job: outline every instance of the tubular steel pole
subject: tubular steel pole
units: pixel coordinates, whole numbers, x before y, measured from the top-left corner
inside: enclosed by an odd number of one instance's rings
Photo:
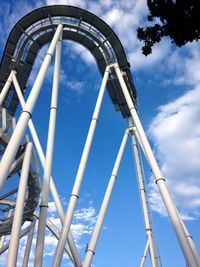
[[[146,201],[145,187],[143,181],[143,177],[141,168],[141,164],[139,156],[138,149],[135,137],[133,131],[130,131],[131,141],[133,151],[135,162],[137,176],[139,191],[140,196],[141,200],[141,204],[144,220],[146,235],[146,236],[149,241],[149,247],[151,258],[152,265],[153,267],[157,267],[157,263],[156,259],[155,248],[153,240],[152,231],[148,214],[147,199]],[[130,120],[129,121],[129,127],[132,127],[132,124]]]
[[[140,138],[145,151],[153,173],[155,178],[156,184],[157,184],[164,202],[166,208],[169,216],[173,225],[175,231],[182,250],[186,261],[189,267],[198,267],[198,266],[193,256],[193,252],[192,251],[189,243],[185,235],[184,230],[181,223],[174,204],[169,193],[163,177],[156,161],[152,150],[146,136],[139,118],[127,88],[120,69],[117,63],[114,67],[122,89],[124,95],[132,117]]]
[[[149,248],[149,240],[147,237],[146,247],[145,245],[144,253],[143,253],[141,262],[140,267],[144,267],[145,262],[147,257],[146,254],[147,256],[147,252]]]
[[[90,267],[91,265],[92,260],[94,253],[95,255],[95,250],[97,242],[102,225],[105,215],[109,202],[113,188],[117,175],[121,160],[124,150],[127,140],[129,134],[129,130],[127,129],[124,134],[120,148],[114,165],[107,188],[101,207],[95,227],[88,247],[86,253],[84,261],[82,267]]]
[[[47,219],[46,222],[46,226],[58,241],[60,234],[60,230],[55,226],[51,220]],[[75,265],[75,263],[72,255],[71,252],[67,246],[66,245],[65,250],[69,258],[74,265]],[[37,218],[38,220],[39,218],[39,212],[36,212],[35,210],[34,214]]]
[[[90,126],[85,144],[80,162],[73,188],[70,198],[66,214],[65,219],[61,233],[56,250],[52,266],[55,267],[60,266],[60,265],[62,258],[65,245],[70,227],[74,211],[78,197],[80,188],[82,181],[87,161],[90,149],[94,134],[99,115],[100,110],[107,81],[109,73],[110,67],[111,66],[107,66],[104,75],[99,93]]]
[[[21,114],[17,124],[8,144],[0,163],[0,190],[1,190],[4,184],[11,165],[14,159],[16,154],[19,147],[29,120],[30,118],[39,94],[47,69],[49,65],[59,37],[63,27],[60,23],[57,28],[51,43],[44,60],[41,67],[34,84],[27,101],[25,106]]]
[[[3,101],[4,101],[10,87],[12,83],[13,75],[15,72],[13,69],[10,73],[10,74],[0,94],[0,106],[2,106]]]
[[[48,198],[50,181],[52,165],[53,153],[55,134],[56,121],[57,109],[58,89],[59,83],[60,63],[61,55],[61,41],[62,31],[60,37],[57,43],[56,50],[55,64],[54,71],[53,83],[51,103],[50,112],[49,124],[47,144],[46,154],[46,158],[44,172],[43,183],[41,195],[41,200],[39,217],[37,237],[36,247],[35,260],[34,266],[42,266],[43,256],[44,244],[46,224],[46,220],[48,204]]]
[[[179,213],[178,213],[181,222],[186,236],[188,240],[194,255],[196,261],[199,265],[200,267],[200,256],[195,244],[192,237],[186,227]]]
[[[45,164],[45,158],[44,153],[41,146],[37,133],[33,124],[32,119],[30,119],[28,123],[29,129],[33,139],[34,144],[36,148],[41,164],[44,170]],[[50,184],[50,188],[56,208],[62,224],[63,224],[65,215],[61,204],[60,199],[58,194],[52,177],[51,176]],[[69,231],[68,240],[70,249],[75,263],[76,267],[80,267],[82,264],[74,241],[72,236],[71,231]],[[23,109],[25,105],[25,102],[15,75],[13,77],[13,83],[21,105]]]
[[[60,200],[56,190],[55,184],[54,183],[52,178],[50,182],[50,187],[51,191],[54,201],[56,207],[58,211],[59,216],[60,216],[62,226],[64,224],[64,220],[65,216]],[[79,256],[74,240],[70,230],[69,229],[68,237],[68,241],[69,247],[73,257],[74,261],[76,267],[81,267],[82,265],[82,263]]]
[[[1,116],[2,115],[1,117],[2,121],[1,120],[2,125],[1,130],[3,132],[6,130],[7,126],[6,109],[4,108],[2,108],[1,112],[2,112]]]
[[[21,174],[20,179],[18,192],[15,210],[14,217],[12,225],[12,228],[10,242],[8,254],[7,265],[8,267],[12,267],[16,266],[17,260],[17,256],[19,243],[20,233],[22,222],[22,218],[24,209],[24,205],[26,194],[26,189],[28,180],[28,176],[29,172],[32,153],[32,145],[31,143],[27,143],[24,157],[24,161],[23,161]]]
[[[184,230],[186,236],[193,252],[196,262],[199,264],[200,267],[200,256],[192,237],[188,231],[179,213],[177,209],[177,213],[179,217]],[[147,160],[148,160],[146,153],[144,150],[143,145],[142,145],[136,129],[137,128],[133,127],[134,135],[135,133],[136,138],[140,145]]]
[[[32,226],[29,233],[27,242],[24,255],[22,265],[22,267],[27,267],[28,265],[30,253],[32,244],[33,236],[35,228],[36,220],[36,219],[35,217],[33,222],[32,220]]]

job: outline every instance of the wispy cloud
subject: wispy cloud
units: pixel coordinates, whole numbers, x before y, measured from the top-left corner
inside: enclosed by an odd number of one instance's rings
[[[85,237],[89,237],[91,235],[97,216],[95,208],[92,206],[84,208],[80,208],[75,211],[74,218],[71,227],[72,234],[79,250],[80,254],[84,254],[86,244]],[[49,260],[52,260],[52,256],[54,255],[57,244],[57,240],[53,234],[46,228],[45,238],[44,255],[44,261],[48,264]],[[61,223],[58,217],[56,208],[54,202],[48,202],[48,219],[55,225],[58,230],[61,230]],[[20,241],[18,257],[17,266],[22,266],[22,263],[27,240],[27,236],[21,239]],[[36,242],[37,234],[36,236],[36,231],[38,227],[38,223],[36,223],[35,229],[35,233],[33,239],[33,243],[30,256],[29,262],[29,266],[33,266],[34,262],[34,254]],[[7,252],[0,256],[0,266],[5,266],[7,258]],[[66,252],[63,258],[63,262],[69,266],[70,266],[70,262],[68,258]],[[27,222],[23,227],[23,228],[28,226]]]
[[[35,3],[30,1],[25,1],[19,0],[16,5],[12,4],[12,2],[8,1],[3,1],[3,3],[1,3],[0,16],[0,33],[1,37],[0,42],[0,49],[4,48],[6,41],[11,30],[14,26],[21,18],[34,9],[39,7],[42,6],[42,1],[35,1]],[[1,49],[0,52],[0,56],[1,56],[3,51]]]
[[[168,187],[178,207],[185,218],[190,219],[200,217],[200,212],[199,208],[200,204],[200,149],[200,128],[199,124],[200,110],[199,100],[200,96],[200,86],[198,85],[192,90],[186,93],[182,96],[167,104],[159,107],[159,112],[153,120],[149,128],[149,134],[153,140],[157,157],[159,159],[162,171],[167,180]],[[158,205],[158,203],[162,203],[157,189],[152,181],[150,188],[150,199],[154,210],[164,214],[166,213],[162,204]]]

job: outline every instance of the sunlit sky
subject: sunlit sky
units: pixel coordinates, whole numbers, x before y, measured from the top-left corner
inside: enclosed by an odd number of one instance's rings
[[[147,17],[148,11],[145,0],[101,0],[93,1],[78,0],[14,1],[0,0],[0,57],[2,55],[9,32],[18,20],[32,10],[46,5],[61,4],[78,6],[92,12],[109,24],[119,37],[127,54],[138,95],[138,108],[140,117],[167,183],[170,192],[198,248],[200,248],[200,233],[199,229],[200,215],[200,102],[200,45],[196,41],[181,48],[176,48],[167,37],[153,48],[153,53],[147,57],[143,56],[141,52],[142,44],[136,39],[136,28],[147,25]],[[63,41],[59,100],[53,168],[53,176],[65,210],[68,202],[98,92],[101,82],[101,77],[94,59],[82,46],[68,41]],[[100,236],[93,262],[93,267],[106,267],[139,266],[145,245],[145,234],[130,140],[128,140],[119,171],[117,181],[114,189]],[[73,220],[72,231],[79,249],[81,259],[84,258],[86,244],[89,243],[90,237],[124,132],[127,126],[127,121],[123,119],[120,113],[116,112],[106,91],[99,121],[80,193],[80,197]],[[144,159],[144,166],[155,231],[156,239],[163,267],[182,267],[186,265],[171,225],[147,164]],[[52,61],[38,101],[33,114],[33,120],[45,152],[46,142],[52,81],[53,65]],[[55,238],[47,230],[43,266],[50,266],[57,242]],[[32,75],[28,83],[28,89],[30,90],[46,50],[46,45],[41,51],[35,63]],[[59,220],[50,195],[48,216],[59,228]],[[26,237],[20,241],[20,252],[17,266],[21,266]],[[65,255],[61,266],[72,266]],[[34,248],[31,253],[29,266],[33,266]],[[5,256],[1,255],[0,260],[0,265],[5,266]],[[151,266],[149,254],[145,266]],[[43,176],[41,170],[41,182]]]

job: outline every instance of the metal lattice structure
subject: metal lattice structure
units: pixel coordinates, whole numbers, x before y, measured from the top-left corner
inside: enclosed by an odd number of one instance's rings
[[[37,239],[35,257],[35,266],[42,266],[45,234],[46,226],[58,240],[52,267],[60,266],[64,251],[68,253],[69,258],[75,267],[90,267],[95,250],[96,245],[112,191],[126,142],[129,135],[131,140],[137,175],[147,241],[140,267],[144,266],[147,251],[150,252],[152,267],[160,266],[156,253],[148,210],[146,191],[140,157],[138,151],[138,145],[140,145],[151,168],[175,231],[188,266],[193,267],[200,266],[200,258],[195,246],[171,198],[160,170],[145,134],[137,112],[136,93],[128,61],[121,43],[117,36],[107,24],[95,15],[85,10],[70,6],[49,6],[35,10],[24,17],[14,26],[8,38],[0,66],[0,118],[1,122],[0,135],[0,151],[1,155],[0,172],[0,186],[1,190],[0,201],[0,235],[1,239],[0,250],[1,255],[8,249],[7,267],[16,266],[19,240],[24,235],[29,234],[22,267],[28,266],[28,262],[35,225],[35,221],[38,220]],[[62,40],[69,40],[79,43],[88,49],[94,57],[102,77],[102,82],[75,180],[69,201],[66,214],[65,215],[51,173],[54,139],[56,124],[57,101]],[[125,132],[102,204],[84,259],[81,260],[70,229],[91,145],[98,119],[104,93],[106,86],[111,100],[117,111],[121,112],[123,118],[128,120],[128,127]],[[44,155],[38,136],[32,121],[31,116],[44,80],[47,69],[55,52],[54,72],[46,155]],[[26,102],[23,95],[36,58],[41,48],[50,42],[50,45],[33,86]],[[47,217],[48,199],[50,190],[63,226],[60,233]],[[40,186],[40,175],[38,159],[41,163],[44,173],[42,185]],[[15,113],[20,104],[22,108],[22,112],[17,123],[15,119]],[[33,144],[25,133],[27,126],[32,136]],[[4,237],[10,233],[10,243],[4,243]],[[28,227],[22,230],[21,226],[27,221],[31,222]],[[40,197],[40,209],[39,214],[36,210]]]

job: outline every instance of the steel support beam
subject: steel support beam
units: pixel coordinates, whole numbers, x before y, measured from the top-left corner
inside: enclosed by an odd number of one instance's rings
[[[130,131],[131,141],[132,147],[135,163],[137,176],[139,191],[141,201],[141,205],[144,221],[145,229],[147,240],[149,240],[149,248],[151,259],[152,267],[157,267],[157,258],[156,256],[154,243],[153,239],[152,230],[149,217],[148,210],[146,195],[146,191],[145,186],[143,180],[143,175],[141,167],[140,157],[139,156],[138,149],[134,133],[131,129]],[[134,127],[133,126],[130,118],[128,122],[130,128]]]
[[[200,256],[195,244],[191,235],[186,227],[186,226],[179,213],[178,212],[177,210],[178,216],[179,214],[180,220],[182,225],[186,236],[188,240],[194,255],[194,257],[196,261],[199,265],[200,267]]]
[[[89,129],[87,137],[80,162],[79,166],[72,191],[69,202],[66,214],[65,219],[61,233],[56,250],[52,266],[55,267],[60,266],[60,265],[62,258],[65,245],[69,231],[73,216],[77,200],[79,196],[79,192],[81,185],[84,173],[92,142],[96,126],[98,119],[101,106],[109,74],[110,66],[107,66],[104,75],[99,93],[94,111]]]
[[[11,83],[12,85],[13,74],[17,72],[13,71],[15,70],[11,70],[10,74],[0,94],[0,105],[1,107],[3,103],[7,94],[9,89],[10,89]]]
[[[105,215],[109,202],[112,192],[116,179],[121,160],[124,150],[127,140],[129,134],[129,130],[127,129],[123,137],[119,150],[110,178],[107,188],[101,207],[95,226],[92,234],[91,239],[86,252],[85,258],[83,262],[83,266],[81,267],[90,267],[91,265],[92,260],[93,256],[95,253],[96,246],[100,232]]]
[[[44,170],[43,183],[41,195],[40,211],[39,216],[38,228],[36,246],[36,250],[34,266],[38,267],[42,266],[44,246],[46,223],[48,203],[48,199],[50,182],[52,165],[53,153],[55,134],[56,120],[57,110],[58,90],[59,84],[60,62],[61,57],[62,35],[62,31],[61,31],[59,39],[56,46],[56,51],[54,71],[53,82],[52,94],[51,101],[50,112],[49,125],[47,141],[46,156],[45,166]]]
[[[43,150],[36,131],[33,122],[31,118],[28,123],[28,125],[34,144],[40,160],[42,166],[44,171],[45,165],[45,161],[46,161]],[[54,183],[53,177],[51,175],[50,184],[50,190],[59,216],[61,221],[61,224],[63,224],[65,215],[64,212],[61,202]],[[74,241],[71,232],[69,230],[68,241],[71,252],[72,253],[74,262],[76,267],[81,267],[82,264]],[[13,77],[13,83],[22,108],[23,109],[25,105],[25,101],[23,96],[18,82],[15,75]]]
[[[57,28],[51,43],[48,50],[41,67],[34,84],[22,113],[21,113],[20,117],[8,144],[0,163],[0,190],[1,190],[5,182],[8,175],[9,170],[16,155],[18,149],[22,140],[27,126],[39,94],[44,80],[47,69],[50,63],[57,43],[61,32],[63,27],[60,23]]]
[[[149,247],[149,239],[147,239],[144,251],[144,253],[143,253],[141,262],[140,267],[144,267],[144,266],[147,256],[146,257]]]
[[[30,165],[32,153],[32,145],[29,141],[29,143],[27,143],[23,162],[22,167],[22,169],[19,183],[19,187],[17,197],[15,210],[14,217],[12,225],[12,228],[10,241],[8,255],[7,262],[7,266],[10,267],[15,267],[17,262],[17,258],[19,242],[21,229],[23,213],[24,209],[24,205],[26,194],[26,190],[28,179]]]
[[[121,87],[132,117],[134,124],[136,128],[142,144],[143,146],[154,176],[155,177],[155,181],[158,186],[161,195],[168,213],[170,219],[174,228],[184,256],[187,263],[189,267],[199,267],[194,258],[192,250],[188,241],[185,235],[184,230],[180,221],[180,219],[177,213],[176,208],[172,200],[166,185],[165,180],[162,175],[159,167],[155,158],[152,150],[148,141],[141,123],[136,110],[133,102],[131,98],[124,80],[122,72],[116,63],[114,68],[120,83]]]

